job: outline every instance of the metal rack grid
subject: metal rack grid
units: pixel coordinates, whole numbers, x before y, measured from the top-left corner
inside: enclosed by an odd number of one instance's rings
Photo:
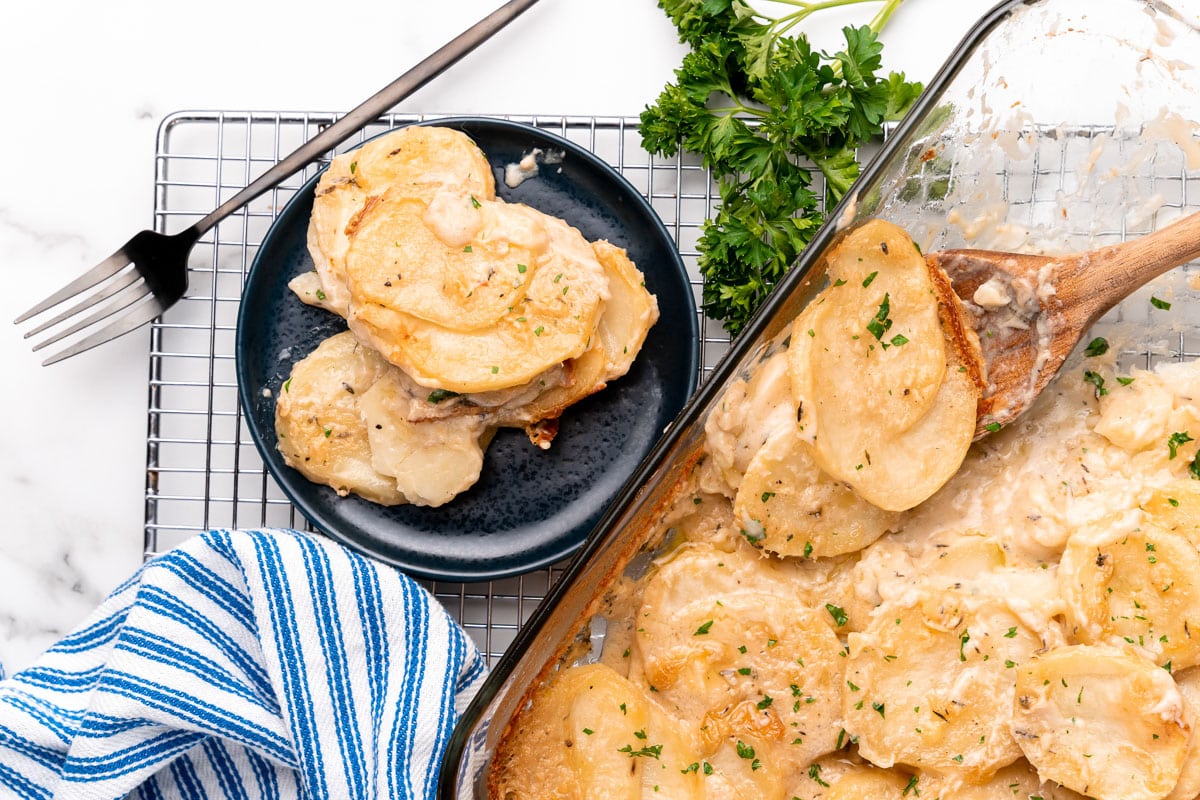
[[[313,165],[221,223],[195,246],[190,263],[190,286],[185,298],[151,326],[144,551],[147,558],[199,532],[222,527],[283,527],[311,529],[266,472],[242,418],[237,395],[234,343],[242,285],[256,252],[273,220],[295,193],[324,163]],[[326,113],[179,112],[167,118],[160,127],[156,156],[155,227],[162,232],[175,232],[203,216],[337,117]],[[589,149],[619,170],[652,204],[681,249],[698,305],[702,286],[696,264],[696,239],[715,198],[707,170],[688,158],[652,159],[641,147],[635,119],[549,116],[506,117],[551,131]],[[551,567],[515,578],[472,584],[423,581],[493,661],[503,653],[516,631],[560,575],[561,567]],[[720,325],[700,316],[702,380],[728,347],[729,338]],[[346,149],[392,126],[424,117],[395,115],[384,118],[338,149]]]

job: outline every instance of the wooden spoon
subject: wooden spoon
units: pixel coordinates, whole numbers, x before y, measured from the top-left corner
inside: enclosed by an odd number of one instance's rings
[[[1169,270],[1200,256],[1200,212],[1186,217],[1141,238],[1079,254],[1044,256],[969,249],[949,250],[929,254],[928,261],[944,270],[975,324],[987,370],[987,387],[979,406],[976,440],[1010,422],[1027,409],[1058,371],[1080,339],[1100,317],[1142,285]]]

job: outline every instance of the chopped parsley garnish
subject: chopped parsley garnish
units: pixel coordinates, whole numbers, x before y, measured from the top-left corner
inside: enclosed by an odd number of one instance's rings
[[[1104,337],[1096,337],[1088,343],[1085,349],[1085,356],[1090,357],[1095,357],[1103,355],[1109,350],[1109,342]]]
[[[842,28],[845,48],[835,53],[823,52],[810,43],[798,24],[812,13],[861,0],[798,4],[775,17],[746,0],[670,0],[661,4],[688,49],[671,82],[641,115],[639,130],[647,152],[672,157],[682,149],[698,155],[716,180],[721,203],[703,227],[697,246],[704,283],[703,310],[733,334],[739,331],[793,264],[826,218],[823,208],[833,209],[859,175],[858,147],[881,134],[884,121],[900,116],[921,91],[921,86],[882,69],[882,46],[876,37],[897,4],[890,4],[867,26]]]
[[[1170,310],[1171,306],[1171,303],[1154,296],[1151,296],[1150,301],[1151,305],[1160,310]]]
[[[1105,380],[1103,376],[1096,372],[1091,370],[1084,371],[1084,381],[1095,386],[1095,396],[1098,398],[1109,393],[1105,386]]]
[[[451,398],[460,396],[460,393],[445,389],[435,389],[429,393],[426,400],[430,403],[436,404]]]
[[[873,335],[876,340],[882,340],[883,335],[892,327],[892,321],[889,316],[890,312],[890,296],[886,292],[875,315],[867,324],[866,328]]]
[[[705,635],[709,633],[714,622],[714,620],[710,619],[697,628],[693,635],[699,636],[700,635]]]
[[[1172,433],[1168,439],[1167,444],[1169,451],[1169,460],[1174,460],[1177,456],[1177,448],[1182,444],[1193,441],[1188,431]]]
[[[878,276],[878,271],[872,271],[862,282],[863,288],[867,288],[874,280]]]
[[[847,623],[848,618],[844,610],[839,606],[833,604],[827,603],[825,607],[838,626],[843,626]]]
[[[660,759],[663,744],[657,744],[655,745],[646,745],[636,750],[632,745],[627,745],[617,751],[627,754],[630,758],[641,757],[651,757],[655,759]]]

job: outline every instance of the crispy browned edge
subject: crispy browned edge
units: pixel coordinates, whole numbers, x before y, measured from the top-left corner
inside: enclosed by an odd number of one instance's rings
[[[984,396],[987,386],[986,365],[978,337],[947,274],[939,265],[935,258],[925,257],[926,265],[939,302],[939,315],[946,338],[965,367],[978,392],[977,417],[983,412]]]
[[[583,608],[571,627],[577,635],[558,643],[551,657],[545,662],[516,705],[517,711],[511,716],[499,738],[491,761],[487,768],[487,792],[489,800],[500,800],[497,783],[497,768],[519,723],[537,695],[542,692],[552,679],[552,674],[568,664],[579,646],[579,634],[599,612],[604,603],[607,590],[621,577],[631,560],[648,546],[654,546],[654,535],[662,532],[660,523],[667,512],[691,486],[691,477],[705,455],[698,442],[685,460],[674,483],[651,508],[649,512],[640,514],[641,526],[636,535],[622,537],[621,550],[607,574],[596,584],[604,590],[596,593]]]

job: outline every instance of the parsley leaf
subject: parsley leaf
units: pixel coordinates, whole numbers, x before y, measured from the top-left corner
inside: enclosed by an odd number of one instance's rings
[[[639,128],[646,151],[672,157],[682,150],[697,154],[717,182],[719,200],[712,217],[703,224],[697,245],[700,271],[704,277],[703,305],[706,313],[736,335],[787,272],[824,221],[824,209],[842,198],[859,175],[858,146],[880,134],[885,120],[899,118],[923,89],[899,73],[881,74],[882,46],[876,36],[900,0],[888,0],[869,26],[843,28],[845,48],[831,54],[814,50],[803,33],[792,33],[801,21],[829,4],[799,2],[795,10],[775,18],[754,9],[747,0],[659,0],[689,51],[657,99],[642,112]],[[814,175],[824,178],[824,193],[814,187]],[[840,5],[867,1],[848,0]]]
[[[1169,451],[1169,460],[1174,460],[1177,456],[1177,448],[1181,445],[1194,440],[1187,431],[1171,433],[1167,443]]]

